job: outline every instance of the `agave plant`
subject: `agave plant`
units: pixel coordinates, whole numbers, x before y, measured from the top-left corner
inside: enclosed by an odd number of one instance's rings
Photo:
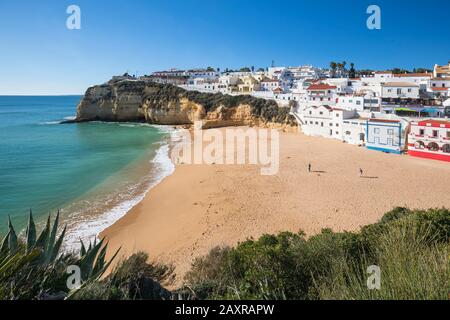
[[[59,210],[52,226],[50,214],[45,226],[38,237],[31,209],[30,212],[24,242],[18,238],[10,218],[8,218],[8,232],[2,241],[0,248],[0,299],[26,299],[68,296],[65,280],[68,276],[66,272],[68,265],[76,265],[80,267],[82,280],[83,283],[91,282],[99,279],[109,267],[117,255],[120,249],[116,252],[110,260],[106,260],[107,245],[104,240],[91,242],[87,250],[82,242],[79,257],[71,253],[61,254],[60,250],[66,233],[66,226],[57,237],[60,214]]]

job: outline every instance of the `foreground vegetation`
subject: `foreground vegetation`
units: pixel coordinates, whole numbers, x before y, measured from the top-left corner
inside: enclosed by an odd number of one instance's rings
[[[257,240],[249,240],[240,244],[235,248],[216,248],[208,255],[195,261],[190,272],[186,276],[187,284],[196,294],[198,299],[447,299],[449,274],[449,260],[450,212],[445,209],[422,211],[413,211],[403,208],[398,208],[386,214],[380,222],[365,227],[359,232],[335,233],[326,229],[320,234],[307,239],[302,232],[296,234],[285,232],[278,235],[266,235]],[[379,290],[369,290],[367,284],[368,277],[367,268],[373,264],[381,268],[381,284]]]
[[[146,254],[138,253],[125,260],[115,262],[116,266],[105,275],[117,253],[110,260],[106,260],[107,245],[103,241],[90,243],[87,249],[82,243],[79,253],[61,253],[65,229],[58,235],[58,214],[52,227],[49,218],[43,231],[37,236],[36,229],[31,213],[24,239],[20,239],[9,220],[9,232],[3,240],[0,249],[0,299],[105,299],[112,300],[135,299],[374,299],[447,299],[450,275],[449,266],[450,211],[446,209],[433,209],[426,211],[414,211],[403,208],[397,208],[383,216],[380,222],[364,227],[358,232],[347,232],[337,233],[327,230],[308,239],[302,232],[295,234],[286,232],[275,235],[265,235],[257,240],[248,240],[233,248],[214,248],[207,256],[196,259],[186,277],[184,287],[171,292],[163,287],[173,284],[174,275],[172,267],[150,262]],[[367,267],[377,265],[381,271],[380,289],[369,290],[367,284]],[[80,286],[69,289],[68,266],[78,266],[81,272]]]

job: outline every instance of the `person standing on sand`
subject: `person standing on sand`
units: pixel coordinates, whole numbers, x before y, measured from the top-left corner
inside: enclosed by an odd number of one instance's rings
[[[359,169],[360,173],[360,177],[364,176],[363,175],[363,171],[362,168]]]
[[[310,162],[308,165],[308,171],[310,174],[311,170],[312,167]]]

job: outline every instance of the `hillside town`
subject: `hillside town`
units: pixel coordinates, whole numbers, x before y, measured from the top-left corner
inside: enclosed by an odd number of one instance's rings
[[[258,98],[275,100],[280,107],[289,107],[303,133],[307,135],[325,137],[383,152],[400,154],[406,153],[412,156],[446,161],[450,161],[450,82],[450,62],[446,65],[435,65],[431,70],[421,69],[410,71],[397,69],[386,71],[365,70],[361,71],[355,70],[353,62],[348,69],[345,62],[339,63],[331,62],[329,70],[307,65],[295,67],[242,68],[237,70],[206,68],[208,69],[182,70],[174,69],[156,72],[148,76],[137,77],[126,74],[112,79],[114,80],[135,79],[176,85],[185,89],[207,93],[220,93],[230,95],[251,95]]]

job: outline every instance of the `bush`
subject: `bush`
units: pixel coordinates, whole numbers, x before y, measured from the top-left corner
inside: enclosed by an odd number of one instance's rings
[[[433,209],[426,211],[414,211],[403,208],[396,208],[384,216],[378,223],[364,227],[358,232],[345,232],[337,233],[324,229],[321,234],[306,239],[303,233],[281,233],[277,235],[265,235],[257,240],[248,240],[231,249],[215,249],[208,255],[195,261],[185,279],[187,285],[197,293],[199,298],[214,299],[218,298],[233,299],[422,299],[445,299],[447,295],[446,280],[448,276],[448,257],[450,229],[450,212],[445,209]],[[378,265],[382,271],[382,290],[367,290],[367,266]]]

